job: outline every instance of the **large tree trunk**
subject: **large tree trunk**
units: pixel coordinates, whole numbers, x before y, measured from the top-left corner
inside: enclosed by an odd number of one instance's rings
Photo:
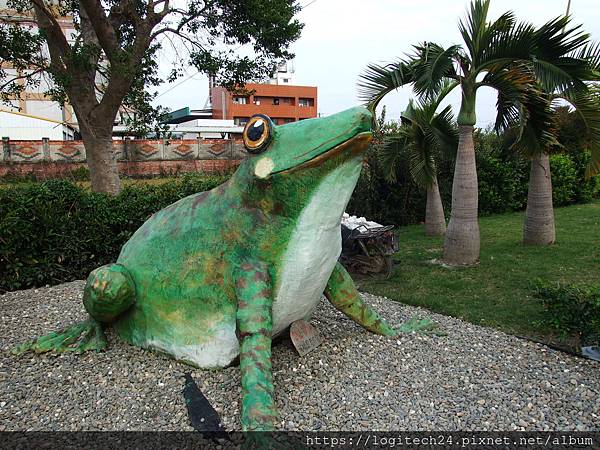
[[[478,187],[475,154],[473,139],[473,125],[459,125],[459,141],[453,183],[451,216],[445,236],[443,259],[445,263],[452,265],[474,265],[479,261],[480,245],[480,237],[478,219]]]
[[[524,244],[537,245],[547,245],[555,243],[555,228],[552,197],[552,188],[549,158],[548,154],[542,154],[532,159],[528,191],[528,195],[525,219],[523,231],[523,240]]]
[[[445,234],[446,230],[446,226],[444,212],[439,190],[437,179],[437,176],[435,176],[432,183],[427,186],[426,215],[425,220],[425,225],[426,235],[433,236],[440,236]]]
[[[106,130],[108,132],[100,132],[96,128],[93,133],[84,126],[80,126],[80,129],[86,151],[87,164],[89,168],[92,188],[93,192],[103,192],[113,195],[117,195],[120,191],[120,182],[117,163],[112,144],[112,129]]]

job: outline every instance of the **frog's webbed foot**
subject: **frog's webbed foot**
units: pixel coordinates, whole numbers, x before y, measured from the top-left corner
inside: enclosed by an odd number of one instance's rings
[[[421,319],[414,317],[394,329],[399,333],[404,333],[417,332],[439,336],[445,336],[446,334],[440,328],[438,324],[434,322],[430,319]]]
[[[22,354],[29,351],[39,353],[49,352],[64,353],[70,352],[77,353],[81,353],[92,350],[97,351],[104,350],[107,346],[107,341],[101,325],[95,320],[89,317],[89,319],[67,327],[59,331],[50,333],[40,337],[32,341],[21,344],[11,349],[11,353],[16,354]]]
[[[358,324],[368,330],[377,334],[388,336],[395,336],[401,333],[414,332],[421,332],[429,334],[445,335],[434,322],[428,319],[421,319],[414,318],[396,328],[391,326],[363,301],[350,276],[341,264],[337,263],[331,275],[324,293],[332,305]]]
[[[353,280],[343,266],[338,261],[328,281],[324,294],[333,306],[362,327],[374,333],[387,336],[393,336],[397,334],[396,330],[392,327],[375,311],[364,302],[354,284]]]

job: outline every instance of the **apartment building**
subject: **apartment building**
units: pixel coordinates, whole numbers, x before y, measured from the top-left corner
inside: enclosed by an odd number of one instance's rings
[[[28,84],[26,90],[18,97],[11,100],[11,107],[2,104],[3,108],[56,122],[64,123],[71,127],[76,126],[76,119],[72,107],[68,104],[62,105],[49,98],[45,93],[52,84],[47,74],[36,74],[34,77],[38,83],[34,83]],[[1,22],[16,24],[26,27],[36,28],[37,26],[31,15],[22,14],[10,8],[7,0],[0,0],[0,18]],[[61,17],[57,19],[65,35],[69,40],[73,40],[74,26],[72,18],[68,17]],[[9,76],[13,75],[17,75],[17,71],[8,63],[3,63],[2,69],[5,69]],[[26,83],[22,78],[19,83]]]
[[[267,115],[278,125],[305,119],[317,117],[317,86],[298,86],[286,84],[267,84],[249,83],[244,87],[249,94],[231,93],[221,86],[211,86],[210,91],[213,119],[226,119],[233,120],[236,125],[244,125],[252,115],[260,113]]]

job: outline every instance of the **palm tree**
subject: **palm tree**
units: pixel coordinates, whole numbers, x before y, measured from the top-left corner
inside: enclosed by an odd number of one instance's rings
[[[470,265],[478,263],[480,244],[478,217],[478,188],[473,139],[473,128],[476,122],[476,95],[479,88],[485,86],[495,89],[498,94],[496,128],[502,130],[519,122],[526,123],[532,116],[549,126],[550,122],[549,111],[542,102],[531,101],[536,95],[536,76],[544,77],[562,70],[561,65],[556,63],[555,55],[536,46],[540,42],[552,43],[552,47],[564,45],[565,34],[551,27],[544,28],[545,35],[541,35],[532,24],[517,22],[512,12],[506,12],[493,22],[487,22],[490,0],[472,0],[466,20],[459,22],[459,30],[465,45],[454,45],[446,48],[434,43],[424,43],[414,47],[415,51],[405,59],[393,64],[382,66],[371,64],[361,76],[359,84],[361,98],[374,106],[388,93],[406,84],[412,84],[415,92],[420,96],[431,96],[438,92],[446,79],[455,80],[461,91],[461,105],[457,120],[459,131],[459,141],[453,183],[451,216],[444,242],[444,262],[453,265]],[[543,146],[550,137],[538,126],[531,130],[539,133],[536,138]],[[541,108],[537,110],[525,109],[524,105]],[[566,37],[572,38],[568,31]]]
[[[426,101],[418,100],[416,106],[414,101],[410,100],[407,108],[401,115],[402,125],[396,133],[387,137],[378,147],[378,153],[385,171],[384,175],[388,181],[394,182],[398,160],[401,155],[406,155],[409,163],[409,170],[412,178],[418,185],[426,189],[426,203],[425,230],[427,235],[445,235],[446,225],[442,201],[440,195],[437,177],[437,161],[443,154],[452,152],[456,149],[458,135],[450,105],[436,115],[436,111],[443,99],[454,87],[453,82],[447,81],[442,87],[440,93],[432,100]]]
[[[600,170],[600,98],[597,88],[588,86],[588,82],[600,80],[600,55],[598,46],[589,43],[589,35],[580,33],[571,44],[554,49],[555,52],[565,52],[561,55],[557,53],[555,58],[563,61],[561,71],[550,76],[538,78],[539,88],[544,93],[541,97],[552,111],[553,117],[557,114],[556,107],[565,102],[575,109],[582,119],[585,126],[592,157],[585,176],[591,177]],[[554,243],[556,238],[552,197],[552,187],[549,154],[552,149],[550,138],[544,144],[537,141],[536,137],[538,133],[530,131],[536,125],[536,121],[530,121],[520,132],[521,137],[515,145],[531,159],[531,165],[526,212],[523,230],[523,243],[531,245],[548,245]],[[565,29],[569,19],[565,17],[544,25]],[[545,132],[555,135],[556,129],[550,126]],[[539,32],[543,36],[549,33]],[[558,143],[554,142],[554,147],[558,147]],[[561,37],[561,41],[566,42],[565,38]]]

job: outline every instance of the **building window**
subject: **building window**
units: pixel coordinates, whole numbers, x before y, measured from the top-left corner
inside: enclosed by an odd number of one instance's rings
[[[234,117],[234,124],[240,126],[245,126],[249,119],[248,117]]]
[[[287,78],[283,78],[283,83],[289,83],[289,79]]]
[[[247,104],[248,102],[248,98],[244,96],[234,96],[232,100],[233,103],[236,104]]]
[[[281,119],[284,124],[293,122],[296,121],[292,118],[285,118]]]
[[[280,103],[280,99],[278,98],[273,98],[273,105],[279,105]]]
[[[294,99],[290,97],[284,97],[282,98],[281,99],[281,103],[285,104],[286,105],[293,105],[294,103]]]
[[[314,99],[310,98],[300,98],[298,102],[298,106],[305,107],[310,107],[314,106]]]

